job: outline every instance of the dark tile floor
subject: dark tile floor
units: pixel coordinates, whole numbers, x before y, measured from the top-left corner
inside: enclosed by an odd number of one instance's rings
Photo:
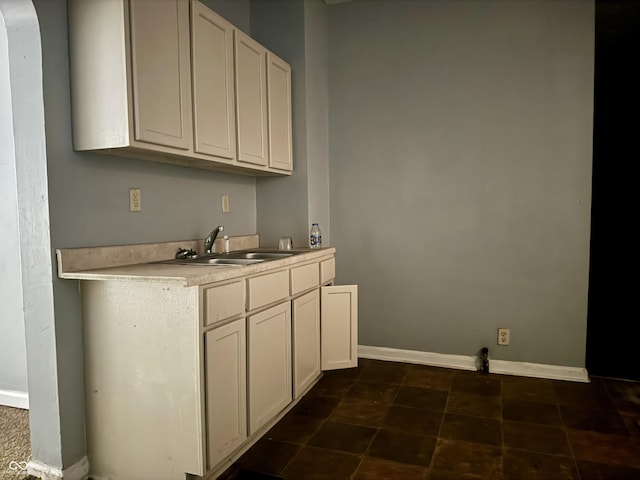
[[[283,478],[288,480],[339,479],[370,480],[538,479],[625,480],[640,479],[640,384],[594,377],[589,384],[479,373],[399,363],[360,359],[358,368],[327,373],[300,403],[247,452],[222,478],[245,479]]]

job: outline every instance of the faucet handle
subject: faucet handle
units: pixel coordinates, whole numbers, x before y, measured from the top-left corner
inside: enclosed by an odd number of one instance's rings
[[[191,249],[188,249],[178,248],[175,258],[178,259],[196,258],[198,253]]]
[[[216,238],[220,232],[224,230],[224,227],[221,225],[219,225],[205,238],[204,243],[204,247],[205,253],[211,253]]]

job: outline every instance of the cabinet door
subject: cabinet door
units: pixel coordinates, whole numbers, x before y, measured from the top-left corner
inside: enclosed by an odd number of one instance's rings
[[[248,317],[249,407],[249,433],[252,434],[277,414],[292,401],[291,350],[291,321],[290,302],[288,301],[256,314]]]
[[[269,155],[269,167],[290,171],[292,170],[291,107],[291,70],[289,65],[278,57],[268,52],[267,57],[267,87],[268,109]]]
[[[191,31],[194,125],[194,150],[199,153],[207,154],[228,159],[235,159],[236,155],[235,119],[233,59],[233,26],[228,22],[198,1],[192,1],[191,6],[192,25]]]
[[[292,301],[293,332],[293,360],[294,398],[298,398],[321,373],[320,364],[320,297],[317,289]]]
[[[236,102],[237,141],[238,147],[238,161],[259,165],[266,166],[268,162],[266,80],[266,49],[258,43],[240,31],[236,29],[234,33],[235,43]]]
[[[130,0],[130,11],[131,56],[133,88],[135,140],[188,150],[191,145],[191,101],[189,47],[189,6],[186,0]]]
[[[244,318],[209,331],[205,333],[206,397],[207,449],[207,470],[212,468],[247,438],[246,407],[246,327]]]
[[[357,367],[357,284],[348,286],[330,286],[321,288],[321,348],[322,370],[330,370]]]

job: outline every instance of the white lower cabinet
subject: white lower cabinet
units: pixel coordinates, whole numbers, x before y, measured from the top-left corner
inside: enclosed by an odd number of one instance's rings
[[[333,282],[335,268],[332,252],[312,259],[202,285],[185,286],[171,278],[155,282],[114,280],[86,281],[82,282],[84,347],[86,376],[87,450],[93,478],[180,480],[187,473],[198,478],[215,478],[317,381],[323,370],[357,367],[357,286],[320,286]]]
[[[294,398],[298,398],[317,378],[321,374],[320,363],[320,296],[317,289],[292,300],[293,332],[293,378]]]
[[[322,371],[357,367],[357,318],[358,314],[357,285],[347,285],[345,286],[326,286],[321,288],[321,367]]]
[[[206,403],[207,445],[207,469],[211,469],[227,455],[244,442],[247,437],[246,404],[246,330],[245,319],[242,318],[205,332]]]
[[[259,313],[249,316],[247,320],[248,328],[248,386],[249,434],[251,435],[287,406],[292,400],[291,327],[291,317],[290,302],[286,301]]]

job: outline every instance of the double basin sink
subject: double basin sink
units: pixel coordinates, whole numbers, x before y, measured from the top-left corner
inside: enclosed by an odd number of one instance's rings
[[[239,266],[248,265],[273,260],[281,259],[305,252],[303,251],[253,250],[243,250],[226,253],[215,253],[199,255],[192,258],[180,258],[155,262],[163,264],[194,265],[200,265]]]

